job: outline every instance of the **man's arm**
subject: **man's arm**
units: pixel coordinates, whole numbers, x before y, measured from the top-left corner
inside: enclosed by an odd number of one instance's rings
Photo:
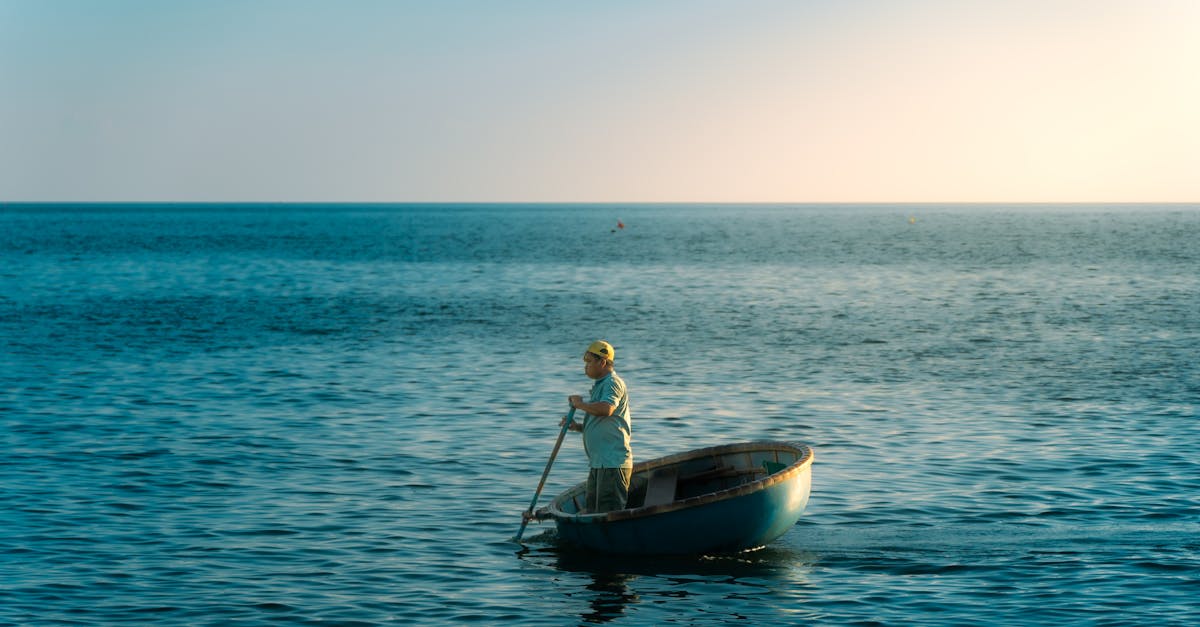
[[[612,415],[615,410],[615,406],[609,403],[601,401],[593,402],[583,402],[582,397],[578,395],[569,396],[570,406],[582,411],[593,416],[602,417],[607,417]]]

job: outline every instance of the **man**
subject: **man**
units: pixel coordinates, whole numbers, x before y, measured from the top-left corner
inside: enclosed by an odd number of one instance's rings
[[[589,462],[589,474],[587,482],[586,511],[590,514],[622,509],[626,505],[633,464],[631,445],[631,422],[627,390],[624,382],[614,370],[615,351],[607,341],[599,340],[592,343],[584,354],[585,374],[594,381],[587,402],[579,395],[569,396],[570,406],[587,414],[582,423],[572,421],[569,430],[582,432],[584,448]]]

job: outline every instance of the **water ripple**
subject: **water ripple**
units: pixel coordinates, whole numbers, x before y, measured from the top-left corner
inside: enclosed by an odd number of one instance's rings
[[[622,207],[627,225],[619,258],[600,267],[579,256],[591,239],[566,235],[604,226],[595,209],[414,209],[0,214],[0,338],[7,365],[0,373],[0,566],[7,584],[0,624],[531,624],[618,622],[645,624],[1041,624],[1194,624],[1200,529],[1200,462],[1196,461],[1200,290],[1199,213],[1191,211],[935,209],[913,229],[900,209],[694,208]],[[634,396],[635,452],[642,459],[722,442],[763,438],[804,440],[818,450],[809,511],[797,526],[768,548],[739,556],[621,559],[582,554],[560,545],[551,524],[531,525],[524,550],[509,542],[548,458],[568,394],[586,390],[577,346],[597,334],[614,340]],[[573,435],[555,461],[542,502],[587,474],[580,441]]]

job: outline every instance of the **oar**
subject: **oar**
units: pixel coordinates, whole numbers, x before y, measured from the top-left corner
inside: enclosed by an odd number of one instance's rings
[[[572,423],[576,408],[572,407],[564,419],[563,424],[534,495],[527,510],[529,514],[533,513],[540,495],[557,454],[560,448],[566,433]],[[530,519],[524,518],[520,528],[513,541],[519,543]]]

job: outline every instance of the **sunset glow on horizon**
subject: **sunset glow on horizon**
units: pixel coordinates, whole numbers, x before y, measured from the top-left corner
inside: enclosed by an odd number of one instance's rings
[[[0,0],[0,201],[99,201],[642,202],[1200,202],[1200,36],[1200,3],[1187,0],[950,1],[555,3],[225,2],[187,3]]]

